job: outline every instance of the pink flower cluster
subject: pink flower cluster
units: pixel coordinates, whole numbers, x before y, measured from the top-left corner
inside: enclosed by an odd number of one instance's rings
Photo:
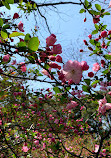
[[[77,106],[78,106],[77,102],[73,101],[70,101],[72,102],[68,103],[66,108],[69,110],[73,109]]]
[[[22,148],[23,152],[26,152],[30,149],[28,147],[24,145]]]
[[[8,54],[3,56],[3,60],[4,62],[8,62],[10,57],[10,55]]]
[[[22,72],[26,72],[26,67],[24,62],[23,62],[19,63],[20,66],[21,64],[20,69]]]
[[[106,112],[106,111],[111,109],[111,103],[107,103],[107,101],[105,97],[104,98],[99,100],[98,102],[99,104],[99,108],[98,109],[100,115],[100,113],[104,115]]]
[[[96,63],[92,65],[95,66],[91,69],[96,72],[100,70],[100,66],[99,63]]]

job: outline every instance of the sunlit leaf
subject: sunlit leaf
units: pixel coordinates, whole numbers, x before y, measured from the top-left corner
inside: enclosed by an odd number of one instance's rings
[[[14,32],[10,34],[9,37],[9,38],[13,37],[22,36],[26,36],[22,33],[18,32]]]
[[[28,48],[33,51],[37,51],[39,46],[39,41],[38,37],[34,37],[30,39],[28,43]]]

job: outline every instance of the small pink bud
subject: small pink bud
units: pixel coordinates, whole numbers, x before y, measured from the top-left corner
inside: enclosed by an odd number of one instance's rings
[[[92,37],[92,35],[90,34],[88,36],[90,40]]]
[[[14,19],[15,19],[19,18],[19,14],[18,13],[14,13],[13,18]]]
[[[23,27],[23,23],[20,21],[18,25],[18,29],[23,32],[24,32]]]
[[[59,55],[56,56],[56,61],[62,63],[62,57]]]
[[[101,33],[101,37],[105,38],[106,36],[107,38],[107,32],[106,31],[102,31]]]
[[[89,72],[88,75],[89,77],[93,77],[94,75],[94,73],[93,72]]]

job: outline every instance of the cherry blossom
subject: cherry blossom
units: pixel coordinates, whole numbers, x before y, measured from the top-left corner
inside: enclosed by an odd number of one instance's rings
[[[23,152],[26,152],[30,149],[26,146],[23,146],[22,148]]]
[[[72,79],[73,82],[77,84],[80,82],[82,75],[82,68],[81,63],[75,60],[76,61],[72,61],[71,60],[67,61],[67,62],[63,67],[63,73],[66,80],[68,80]]]
[[[111,109],[111,103],[107,103],[107,101],[105,97],[104,98],[99,100],[98,102],[99,104],[99,108],[98,109],[99,113],[102,113],[103,115],[107,112],[106,111]]]
[[[60,44],[56,44],[58,45],[53,45],[52,53],[55,54],[61,54],[62,52],[62,48]]]
[[[77,102],[73,101],[69,102],[71,103],[68,103],[66,108],[69,110],[70,110],[76,107],[77,106],[78,106]]]
[[[3,60],[4,62],[8,62],[10,57],[10,55],[8,54],[3,56]]]
[[[14,19],[15,19],[19,18],[19,14],[18,13],[14,13],[13,18]]]
[[[54,44],[57,40],[55,35],[53,34],[50,35],[50,36],[46,38],[46,44],[49,46],[53,46]]]
[[[100,69],[100,67],[99,63],[96,63],[92,65],[95,66],[91,69],[96,72]]]
[[[18,29],[23,32],[24,32],[23,27],[23,23],[20,21],[18,25]]]

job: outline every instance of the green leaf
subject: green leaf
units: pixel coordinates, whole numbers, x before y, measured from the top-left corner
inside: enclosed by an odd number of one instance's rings
[[[109,46],[111,42],[111,41],[108,41],[107,44],[107,46]]]
[[[107,69],[102,72],[102,73],[106,74],[109,73],[109,69]]]
[[[96,80],[91,84],[92,86],[98,83],[99,81],[100,80]]]
[[[89,9],[93,6],[92,5],[89,1],[89,6],[88,4],[87,9]]]
[[[57,95],[57,93],[58,93],[62,93],[61,92],[60,88],[56,87],[53,88],[53,89]]]
[[[81,9],[79,13],[81,13],[85,12],[85,9]]]
[[[104,15],[110,15],[110,13],[109,12],[105,12],[105,13],[102,14]]]
[[[26,36],[22,33],[18,32],[14,32],[10,34],[9,37],[9,38],[13,37],[22,36]]]
[[[29,33],[25,35],[25,39],[24,39],[26,42],[30,40],[31,39],[31,35]]]
[[[93,39],[90,39],[89,41],[92,45],[96,45],[98,42]]]
[[[49,69],[49,65],[47,63],[46,65],[45,63],[44,68],[48,70]]]
[[[91,34],[97,34],[98,32],[98,30],[94,30],[94,32],[93,30]]]
[[[99,11],[101,11],[101,6],[99,4],[95,4],[96,9]]]
[[[3,29],[9,29],[10,27],[11,26],[7,24],[3,26]]]
[[[29,56],[28,58],[30,62],[30,63],[35,64],[35,58],[33,56]]]
[[[98,31],[99,27],[96,23],[95,25],[96,31],[97,29]]]
[[[87,8],[89,4],[90,3],[86,0],[85,0],[84,3]]]
[[[71,88],[70,86],[65,88],[67,89],[68,92]]]
[[[100,12],[98,12],[94,10],[89,10],[89,12],[93,15],[100,15]]]
[[[5,1],[6,2],[2,1],[2,3],[6,8],[10,10],[10,5]]]
[[[39,46],[39,41],[38,37],[34,37],[30,39],[28,43],[28,48],[33,51],[37,51]]]
[[[8,38],[8,34],[6,32],[2,31],[1,30],[1,35],[3,39],[4,39]]]
[[[18,43],[18,47],[26,47],[26,43],[22,41]]]
[[[14,4],[14,0],[5,0],[6,2],[10,4]]]
[[[111,55],[104,55],[105,59],[111,60]]]
[[[88,85],[90,85],[90,79],[84,79],[85,83]]]
[[[82,89],[84,92],[88,92],[89,94],[90,90],[90,87],[86,85],[84,85],[83,84]]]
[[[99,31],[102,31],[106,29],[107,25],[102,25],[102,28],[101,26]]]
[[[3,21],[1,17],[0,19],[0,25],[2,28],[3,25]]]

